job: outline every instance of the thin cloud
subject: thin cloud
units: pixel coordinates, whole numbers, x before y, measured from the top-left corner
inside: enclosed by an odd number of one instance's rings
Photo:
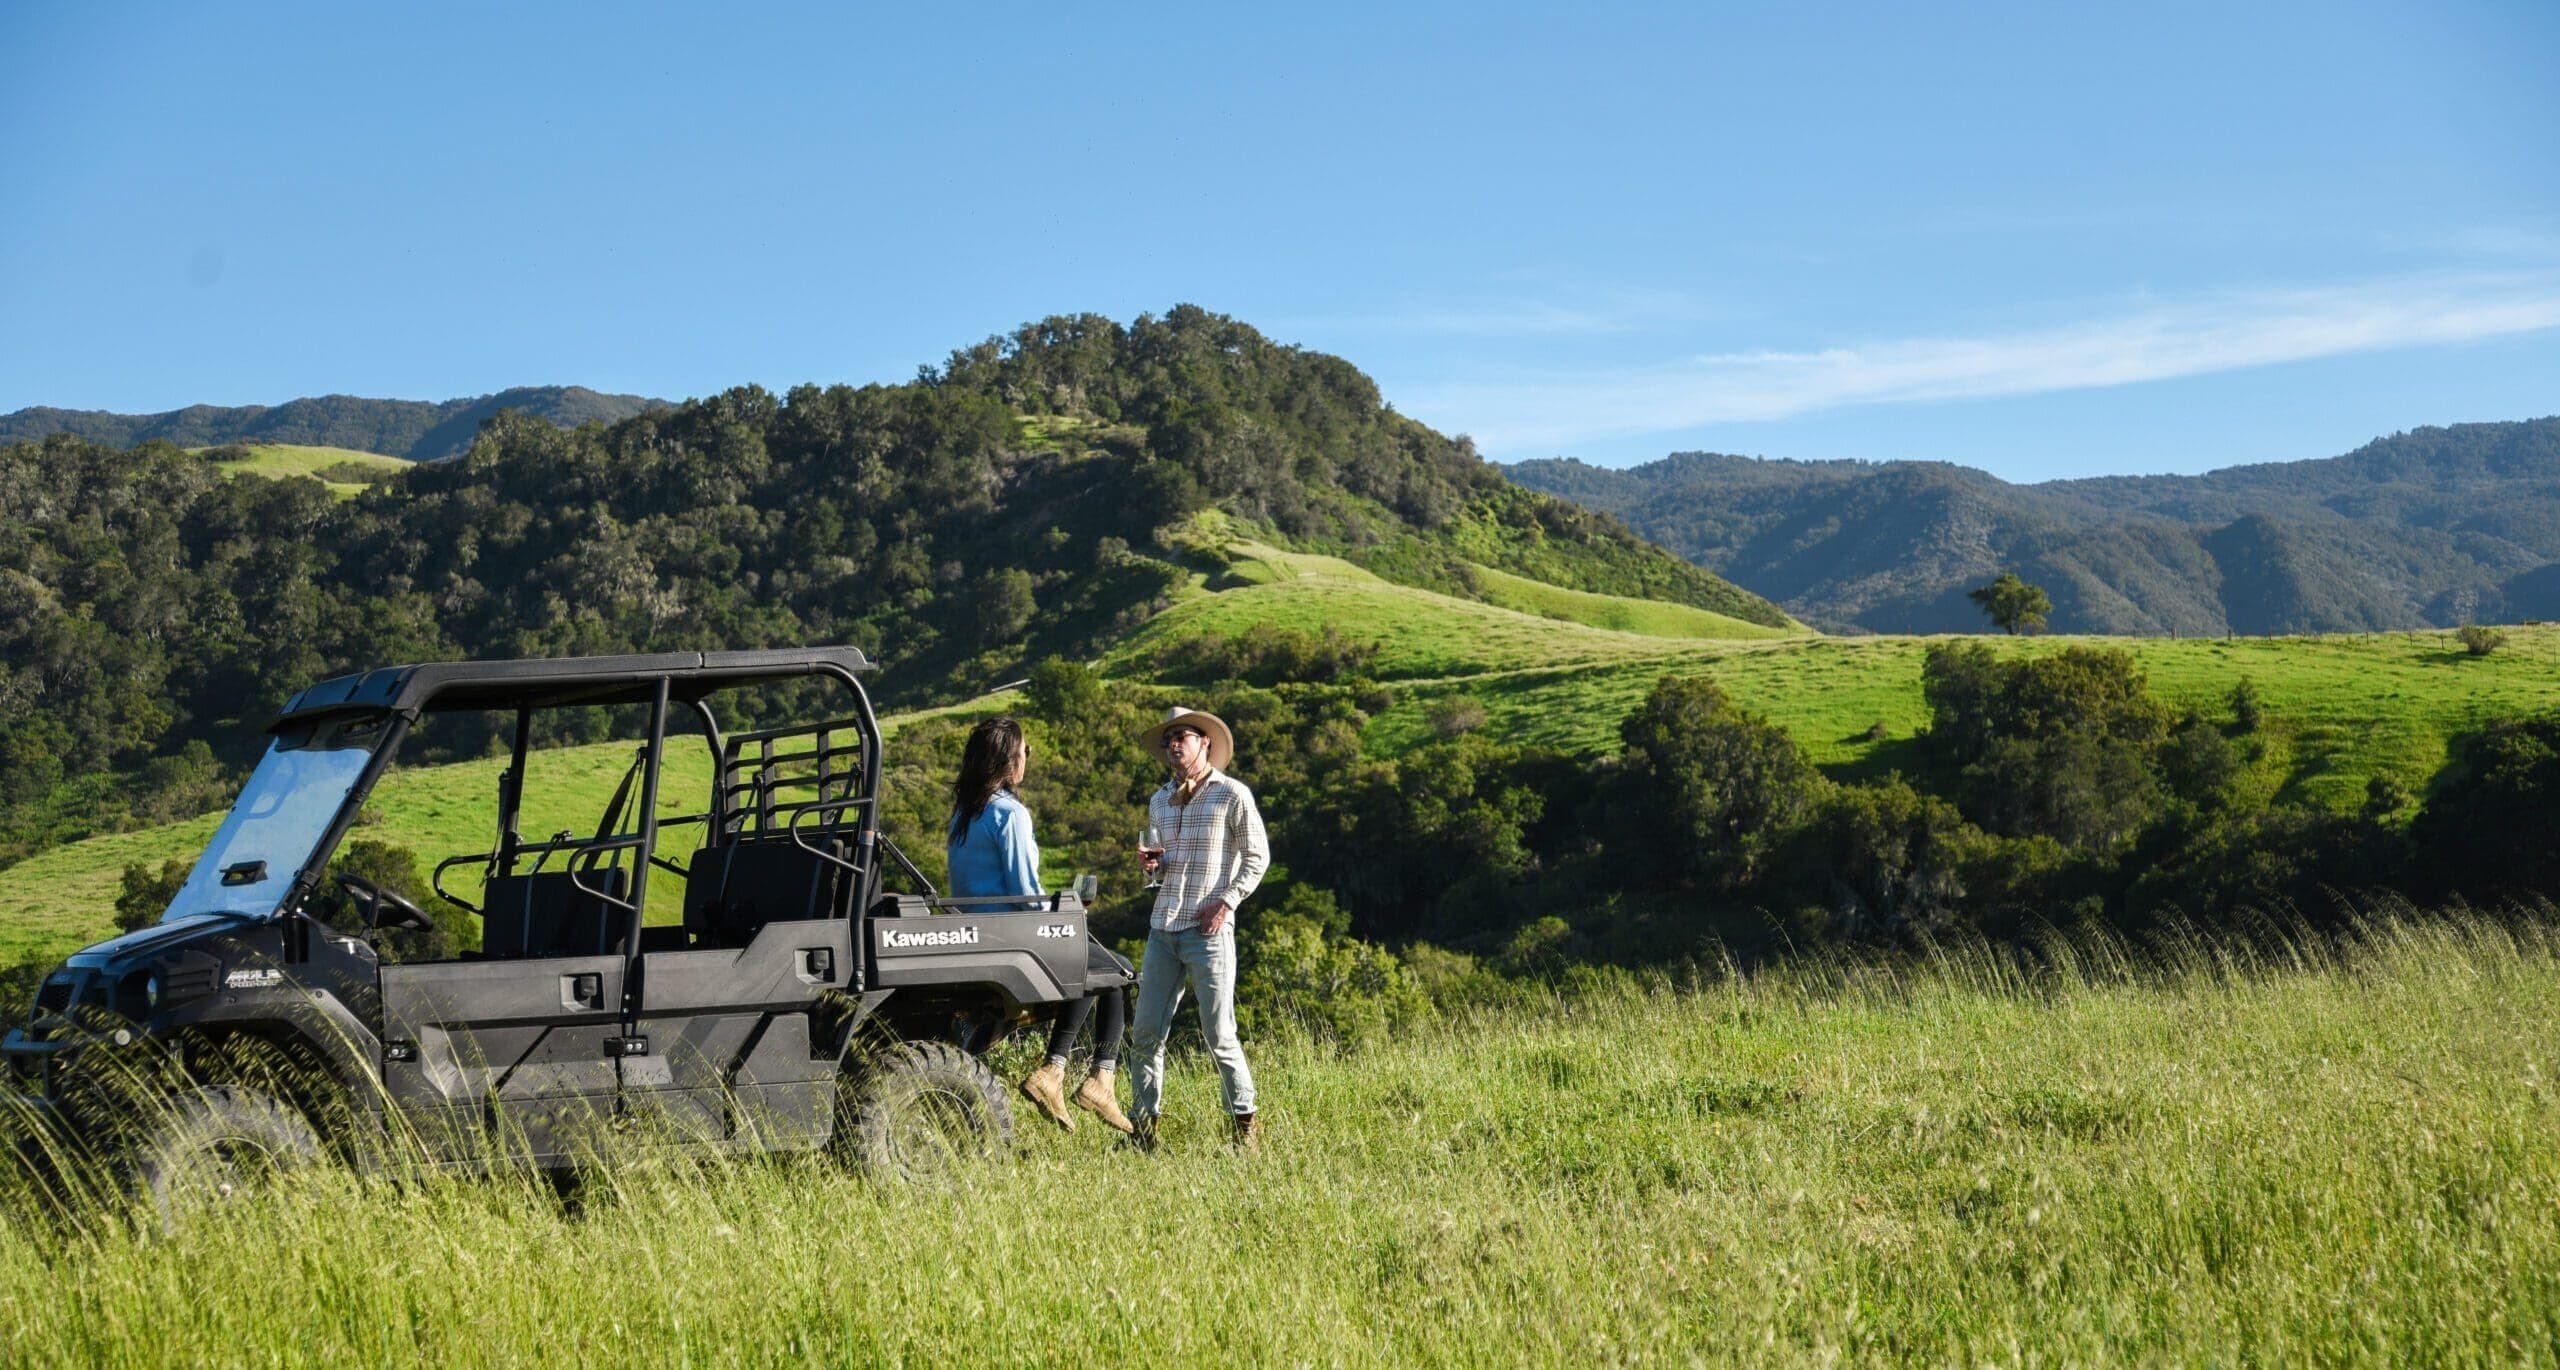
[[[1408,411],[1456,431],[1471,432],[1489,451],[1515,452],[1727,422],[1776,420],[1847,406],[2001,397],[2116,386],[2368,351],[2471,341],[2560,327],[2560,274],[2449,277],[2222,297],[2162,305],[2058,327],[1973,338],[1918,338],[1822,349],[1722,352],[1628,370],[1545,375],[1424,387],[1404,398]]]

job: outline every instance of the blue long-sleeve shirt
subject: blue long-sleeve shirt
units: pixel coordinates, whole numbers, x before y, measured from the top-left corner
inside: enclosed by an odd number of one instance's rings
[[[1029,810],[1010,791],[999,791],[947,845],[950,893],[955,897],[974,897],[1042,894],[1039,853]]]

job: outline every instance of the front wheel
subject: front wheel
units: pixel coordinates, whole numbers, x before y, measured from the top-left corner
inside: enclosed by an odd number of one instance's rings
[[[307,1119],[294,1107],[256,1091],[234,1087],[209,1087],[170,1100],[166,1114],[144,1132],[132,1154],[131,1176],[137,1197],[148,1203],[151,1218],[164,1234],[174,1232],[197,1213],[238,1200],[271,1184],[282,1175],[317,1163],[321,1155],[320,1141]]]
[[[848,1160],[877,1174],[915,1183],[945,1177],[969,1163],[1008,1154],[1013,1134],[1010,1105],[1002,1084],[980,1060],[957,1047],[941,1042],[909,1041],[879,1051],[841,1085],[835,1149]]]

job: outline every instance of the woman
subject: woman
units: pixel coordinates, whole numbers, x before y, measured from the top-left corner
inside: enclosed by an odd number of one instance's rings
[[[1043,894],[1031,816],[1015,792],[1026,774],[1029,751],[1019,722],[1007,715],[980,722],[969,735],[955,785],[946,838],[951,895],[962,898]],[[1075,1037],[1100,1008],[1091,1070],[1071,1100],[1123,1134],[1133,1127],[1116,1103],[1115,1074],[1126,1017],[1123,992],[1129,974],[1126,962],[1088,940],[1088,983],[1102,986],[1058,1013],[1044,1060],[1018,1087],[1048,1118],[1070,1132],[1074,1126],[1062,1080]]]

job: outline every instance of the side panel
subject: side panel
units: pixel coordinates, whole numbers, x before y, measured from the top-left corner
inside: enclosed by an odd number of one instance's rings
[[[386,1093],[419,1127],[431,1148],[456,1160],[487,1151],[545,1162],[575,1159],[584,1140],[611,1122],[620,1076],[606,1040],[619,1036],[626,962],[622,956],[571,957],[394,965],[381,968],[385,1053],[407,1049],[415,1059],[384,1061]]]
[[[1079,910],[1021,913],[952,914],[873,918],[866,921],[873,970],[868,984],[886,989],[965,983],[991,984],[1021,1006],[1073,1000],[1085,994],[1087,917]]]
[[[769,923],[744,948],[658,951],[641,955],[640,1033],[648,1039],[649,1052],[623,1061],[626,1106],[638,1117],[685,1139],[711,1141],[750,1137],[778,1146],[824,1138],[837,1063],[813,1054],[809,1010],[822,994],[849,989],[854,968],[850,925],[840,918]]]

